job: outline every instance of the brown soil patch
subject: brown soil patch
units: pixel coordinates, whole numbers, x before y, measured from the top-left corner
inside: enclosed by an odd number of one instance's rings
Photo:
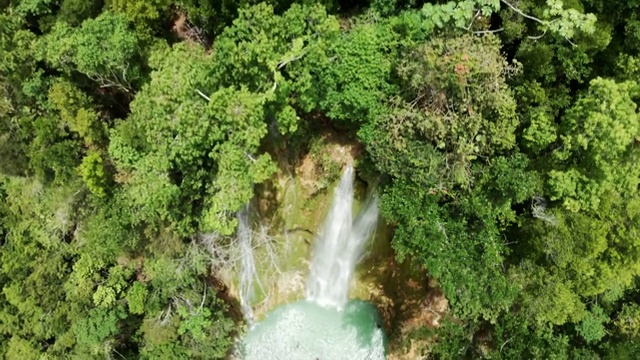
[[[301,185],[309,194],[314,192],[317,176],[317,165],[308,153],[303,159],[300,166],[296,170],[297,175]]]
[[[174,23],[172,27],[172,31],[174,31],[180,38],[185,39],[186,39],[185,27],[187,20],[186,15],[182,13],[179,13],[177,18]]]
[[[420,299],[410,299],[410,303],[403,304],[403,306],[412,309],[406,312],[409,317],[402,323],[401,331],[403,334],[424,326],[435,328],[440,327],[440,321],[444,313],[448,312],[448,301],[444,296],[441,289],[439,289],[436,284],[431,284],[426,287],[427,294],[426,298]]]
[[[207,40],[205,34],[203,30],[193,25],[188,19],[184,13],[179,12],[176,14],[177,18],[174,22],[171,30],[181,39],[190,43],[199,45],[207,47]]]

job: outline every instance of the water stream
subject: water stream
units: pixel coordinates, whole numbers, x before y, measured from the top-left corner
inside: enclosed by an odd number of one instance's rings
[[[240,281],[240,300],[242,313],[249,326],[253,326],[254,318],[253,311],[251,305],[253,298],[253,280],[256,275],[255,259],[254,258],[251,237],[252,234],[249,222],[248,206],[246,206],[237,213],[238,225],[238,229],[237,234],[241,256]]]

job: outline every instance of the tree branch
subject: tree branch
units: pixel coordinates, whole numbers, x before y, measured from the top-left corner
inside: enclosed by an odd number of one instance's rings
[[[198,89],[195,89],[196,92],[202,97],[208,101],[211,102],[211,99]]]
[[[477,10],[477,11],[469,24],[466,29],[467,31],[471,31],[471,26],[472,28],[473,24],[477,18],[478,18],[480,14],[480,10]]]
[[[498,29],[492,30],[473,31],[472,30],[472,34],[476,35],[489,34],[496,33],[504,31],[503,27]]]
[[[509,7],[514,11],[520,15],[526,18],[534,21],[539,23],[543,25],[547,25],[545,24],[547,23],[540,19],[533,16],[527,14],[510,3],[505,0],[500,1]]]
[[[204,291],[201,303],[199,308],[199,312],[201,311],[205,302],[207,292],[207,288],[206,281],[202,282],[204,283]]]

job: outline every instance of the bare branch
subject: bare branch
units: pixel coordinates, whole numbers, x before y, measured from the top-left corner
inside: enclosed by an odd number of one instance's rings
[[[208,101],[211,102],[211,99],[198,89],[194,90],[202,97]]]
[[[203,282],[204,290],[204,291],[202,299],[199,310],[199,312],[201,311],[204,305],[207,293],[207,286],[206,282]]]
[[[165,326],[168,322],[170,319],[172,315],[172,303],[170,303],[164,317],[161,321],[160,324],[161,326]]]
[[[274,83],[271,90],[273,93],[277,88],[277,80],[276,82],[277,71],[281,69],[287,65],[288,64],[301,58],[305,55],[305,52],[303,52],[299,55],[298,55],[286,60],[281,60],[276,66],[273,71],[273,79]]]
[[[504,347],[507,343],[513,339],[513,337],[510,338],[506,341],[504,342],[500,348],[500,353],[502,353]]]
[[[477,10],[477,11],[472,19],[470,23],[467,27],[466,30],[471,31],[472,26],[475,21],[480,15],[481,11],[479,10]]]
[[[543,25],[544,25],[548,24],[546,22],[540,19],[533,16],[527,14],[510,3],[505,0],[501,0],[502,4],[503,3],[509,7],[514,11],[520,15],[526,18],[539,23]]]
[[[568,37],[564,37],[566,41],[568,41],[572,46],[577,47],[577,45],[571,41]]]
[[[472,34],[476,35],[489,34],[496,33],[504,31],[503,27],[498,29],[492,30],[473,31],[472,30]]]
[[[546,213],[547,203],[546,199],[540,196],[534,196],[532,200],[532,206],[531,204],[532,212],[532,216],[536,218],[544,221],[548,223],[553,226],[557,225],[557,221],[555,217]]]
[[[540,39],[545,36],[547,31],[545,30],[541,35],[533,36],[527,36],[527,38],[534,40],[536,40]]]
[[[251,156],[248,152],[245,152],[245,154],[247,157],[248,158],[253,162],[255,163],[257,160]]]
[[[305,55],[304,51],[303,53],[297,56],[295,56],[287,60],[283,60],[278,63],[277,70],[279,70],[281,69],[288,64],[301,58]]]

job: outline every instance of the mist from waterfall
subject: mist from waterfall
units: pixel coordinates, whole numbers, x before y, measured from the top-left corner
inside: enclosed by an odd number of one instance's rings
[[[240,297],[241,309],[245,319],[250,326],[253,325],[254,317],[251,305],[253,298],[253,281],[256,274],[256,270],[255,261],[253,253],[252,240],[252,232],[249,222],[248,205],[237,213],[238,225],[237,236],[239,243],[241,257],[240,278]]]
[[[354,222],[352,215],[354,172],[353,167],[347,167],[335,192],[332,206],[322,229],[313,254],[310,273],[307,284],[307,300],[325,307],[331,307],[342,309],[348,300],[349,290],[355,267],[363,254],[365,245],[377,225],[378,215],[377,199],[373,197],[368,198]]]

